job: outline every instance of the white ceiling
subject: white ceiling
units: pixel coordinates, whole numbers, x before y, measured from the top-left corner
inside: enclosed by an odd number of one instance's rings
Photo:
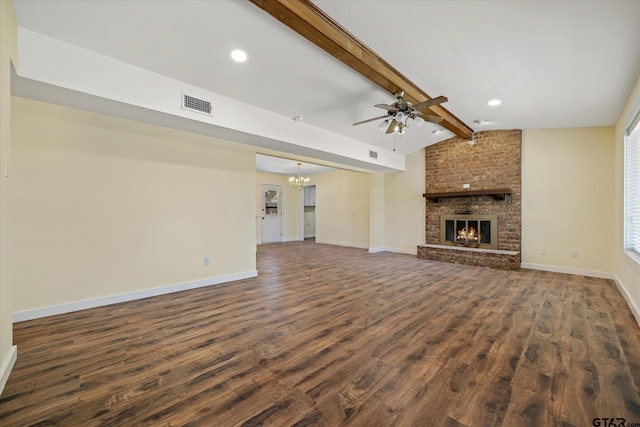
[[[256,170],[262,172],[266,172],[290,175],[294,176],[298,174],[298,168],[296,160],[289,159],[272,156],[257,154],[256,157]],[[309,176],[317,174],[337,170],[334,168],[306,162],[301,162],[301,176]]]
[[[316,0],[318,6],[431,96],[446,95],[450,101],[443,106],[476,130],[517,128],[522,129],[605,126],[614,124],[640,71],[640,1],[450,1]],[[255,6],[246,1],[136,1],[57,1],[13,0],[19,26],[286,116],[304,115],[304,122],[368,143],[407,154],[451,136],[448,131],[436,135],[431,132],[439,127],[430,124],[408,130],[405,135],[384,135],[378,130],[376,121],[353,128],[351,123],[384,114],[373,104],[394,102],[394,98],[316,47]],[[229,52],[237,47],[246,51],[250,57],[244,65],[230,61]],[[486,102],[494,97],[504,101],[500,107],[489,107]],[[477,126],[473,120],[485,120],[489,123]]]

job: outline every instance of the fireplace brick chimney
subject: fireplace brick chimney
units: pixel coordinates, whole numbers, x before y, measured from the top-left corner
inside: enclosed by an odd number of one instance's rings
[[[467,191],[507,189],[512,191],[503,201],[489,195],[479,195],[448,197],[440,197],[437,201],[426,199],[426,244],[433,245],[440,243],[440,215],[453,215],[463,212],[473,215],[496,215],[498,226],[497,247],[499,251],[518,252],[518,258],[521,250],[521,166],[522,134],[521,130],[498,130],[475,132],[473,145],[468,139],[452,138],[433,145],[426,148],[426,193],[457,193]],[[449,262],[468,263],[469,254],[460,255],[458,251],[451,251]],[[475,259],[472,265],[481,265]],[[481,253],[477,256],[487,256]]]

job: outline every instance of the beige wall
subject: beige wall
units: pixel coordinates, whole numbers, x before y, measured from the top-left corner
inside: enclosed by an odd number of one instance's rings
[[[623,237],[624,229],[624,138],[626,130],[635,116],[640,110],[640,75],[615,126],[614,138],[615,142],[615,203],[614,256],[614,271],[618,282],[633,311],[638,323],[640,323],[640,259],[625,254]]]
[[[11,63],[17,64],[17,28],[12,3],[8,1],[0,1],[0,171],[4,172],[0,174],[0,393],[1,393],[14,362],[16,354],[12,336],[12,289],[9,269],[11,265],[9,261],[10,244],[7,238],[7,234],[10,229],[10,201],[9,196],[11,189],[12,180],[4,174],[5,165],[10,165],[12,140],[11,119]]]
[[[415,254],[417,250],[417,245],[425,243],[425,199],[421,196],[425,191],[425,151],[421,150],[407,156],[405,160],[405,171],[385,174],[385,239],[387,248],[395,251]]]
[[[546,269],[556,267],[571,272],[609,276],[613,270],[614,222],[614,148],[612,127],[594,128],[531,130],[523,133],[522,262],[524,266]],[[577,258],[572,257],[572,251],[577,251]],[[541,254],[543,247],[547,255]]]
[[[12,225],[14,312],[22,311],[166,286],[255,271],[255,153],[242,146],[188,133],[78,110],[14,97],[12,106],[14,190],[12,200]],[[203,257],[210,257],[210,266],[204,266]]]
[[[385,233],[385,174],[381,173],[374,173],[369,176],[370,183],[369,186],[370,191],[369,200],[369,250],[373,252],[386,250]]]
[[[262,195],[261,184],[280,185],[282,188],[282,241],[301,240],[302,212],[302,191],[299,191],[289,185],[288,179],[288,175],[260,172],[256,172],[256,205],[255,209],[256,215],[256,241],[261,244],[261,225]]]
[[[314,175],[312,179],[316,187],[316,242],[365,248],[369,248],[369,174],[341,170]]]

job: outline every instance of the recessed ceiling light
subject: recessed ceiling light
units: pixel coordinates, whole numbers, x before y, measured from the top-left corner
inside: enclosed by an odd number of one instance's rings
[[[231,56],[234,61],[239,62],[245,62],[247,59],[247,55],[244,51],[236,49],[231,52]]]
[[[444,131],[442,130],[444,129],[436,129],[432,131],[432,134],[438,134]]]
[[[502,101],[498,99],[491,99],[493,100],[489,100],[488,103],[489,106],[496,106],[500,105]]]
[[[303,115],[297,115],[292,117],[293,120],[298,122],[303,121],[304,118]]]
[[[483,125],[489,123],[488,121],[479,119],[477,119],[472,122],[479,125]]]

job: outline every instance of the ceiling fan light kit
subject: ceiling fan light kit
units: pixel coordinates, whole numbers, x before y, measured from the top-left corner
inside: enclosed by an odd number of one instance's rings
[[[447,97],[441,96],[413,105],[409,102],[404,100],[404,91],[400,91],[396,93],[397,101],[392,104],[376,104],[375,107],[381,108],[387,110],[387,114],[382,116],[354,123],[354,126],[382,119],[384,120],[377,126],[382,132],[404,134],[410,125],[421,126],[427,121],[433,123],[440,123],[443,119],[440,117],[424,114],[421,110],[447,101]]]

